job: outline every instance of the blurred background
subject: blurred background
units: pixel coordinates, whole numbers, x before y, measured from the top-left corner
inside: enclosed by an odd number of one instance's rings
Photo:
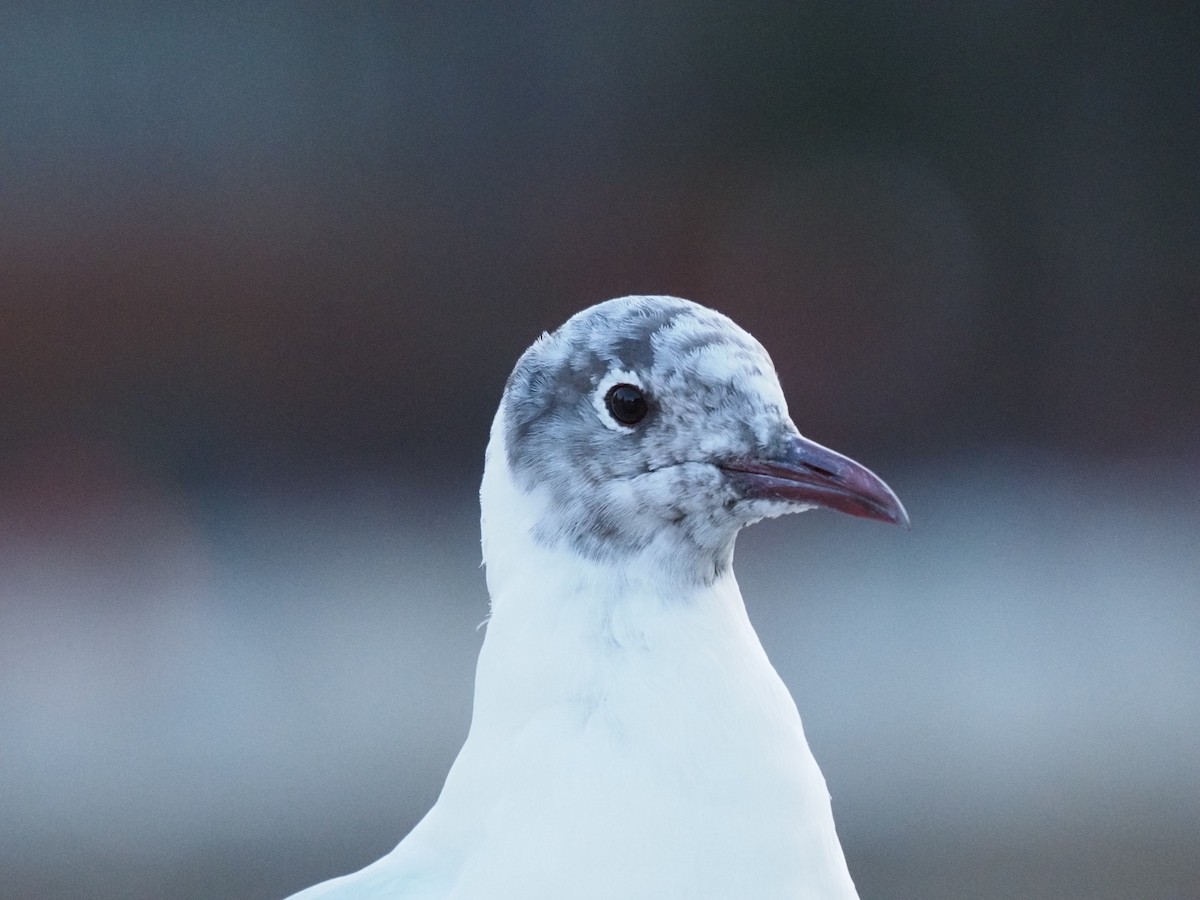
[[[531,340],[587,304],[631,292],[680,294],[728,312],[772,351],[801,430],[880,471],[906,502],[915,526],[908,534],[821,512],[752,528],[739,542],[739,577],[764,644],[796,697],[831,789],[847,857],[864,898],[1194,898],[1200,879],[1200,27],[1187,4],[867,3],[209,4],[202,9],[5,4],[0,15],[0,894],[5,898],[273,898],[366,864],[391,848],[430,805],[466,731],[486,594],[479,562],[476,491],[489,422],[509,369]]]

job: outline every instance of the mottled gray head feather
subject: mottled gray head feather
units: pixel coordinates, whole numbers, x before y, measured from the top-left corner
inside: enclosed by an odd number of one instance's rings
[[[549,543],[564,541],[591,559],[636,552],[657,541],[677,541],[719,556],[730,551],[736,530],[755,514],[733,509],[736,499],[716,465],[724,459],[749,453],[768,453],[795,433],[769,356],[756,340],[723,315],[689,301],[671,297],[637,296],[608,301],[578,313],[553,333],[543,335],[519,360],[508,382],[503,401],[506,456],[511,476],[522,491],[547,490],[551,503],[537,539]],[[632,429],[608,420],[601,394],[616,381],[635,383],[646,394],[651,411]]]

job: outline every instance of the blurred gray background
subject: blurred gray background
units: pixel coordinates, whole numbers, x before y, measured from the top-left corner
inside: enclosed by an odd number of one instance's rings
[[[511,365],[530,340],[587,304],[625,293],[675,293],[718,307],[761,338],[775,358],[801,430],[877,469],[904,499],[915,523],[909,534],[821,512],[752,528],[739,542],[738,567],[753,621],[802,710],[863,898],[1200,898],[1200,56],[1196,10],[1185,4],[869,3],[210,4],[199,10],[5,4],[0,14],[0,894],[5,898],[273,898],[367,863],[391,848],[430,805],[465,733],[486,596],[479,564],[475,493],[490,418]]]

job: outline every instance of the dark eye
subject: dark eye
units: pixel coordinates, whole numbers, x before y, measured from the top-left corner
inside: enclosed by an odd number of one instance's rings
[[[648,404],[642,390],[630,384],[617,384],[610,389],[605,398],[606,406],[613,418],[618,422],[627,426],[634,426],[648,414]]]

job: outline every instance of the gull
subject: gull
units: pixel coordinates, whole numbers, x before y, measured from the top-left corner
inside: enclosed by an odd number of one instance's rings
[[[483,554],[491,607],[477,669],[471,729],[435,805],[393,851],[364,869],[302,891],[293,900],[730,900],[857,898],[837,835],[826,783],[808,746],[794,700],[769,661],[748,618],[732,568],[735,539],[741,528],[760,520],[819,506],[907,527],[908,515],[890,487],[860,464],[801,436],[791,419],[772,361],[761,344],[721,313],[679,298],[633,295],[586,308],[527,349],[509,378],[491,430],[480,493]]]

